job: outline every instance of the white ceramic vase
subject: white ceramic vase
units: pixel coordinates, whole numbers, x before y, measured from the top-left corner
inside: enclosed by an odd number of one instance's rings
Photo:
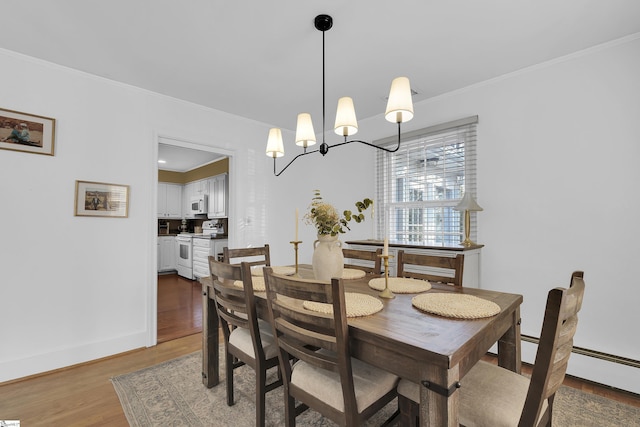
[[[339,278],[342,277],[344,265],[344,258],[342,250],[342,243],[338,240],[338,236],[324,235],[318,235],[318,240],[314,241],[314,251],[312,259],[312,264],[315,277],[317,280],[328,281],[335,277]]]

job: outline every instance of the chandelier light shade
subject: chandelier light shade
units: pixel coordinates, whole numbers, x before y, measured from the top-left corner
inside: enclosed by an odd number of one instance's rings
[[[324,156],[328,153],[329,148],[337,147],[354,142],[361,143],[374,148],[388,152],[394,152],[399,149],[401,140],[401,123],[409,121],[413,118],[413,111],[412,96],[409,79],[405,77],[399,77],[393,80],[384,117],[389,121],[397,123],[398,129],[397,146],[393,148],[382,147],[362,140],[347,140],[348,137],[357,133],[358,128],[353,99],[349,97],[343,97],[338,100],[338,104],[334,128],[336,134],[343,136],[345,141],[330,145],[325,142],[325,33],[333,26],[333,20],[331,16],[322,14],[315,17],[314,24],[316,29],[322,32],[322,106],[323,110],[322,125],[322,142],[317,150],[307,151],[308,147],[316,144],[316,138],[310,113],[300,113],[298,116],[295,141],[296,145],[303,147],[303,152],[297,155],[285,166],[278,173],[276,167],[276,158],[284,156],[284,148],[281,129],[277,128],[270,129],[267,144],[266,155],[273,158],[274,170],[274,175],[279,176],[299,157],[318,152]]]
[[[358,130],[356,115],[352,98],[348,97],[343,97],[338,100],[338,103],[336,117],[334,128],[335,133],[342,136],[350,136],[355,134]]]
[[[269,132],[266,151],[267,156],[275,158],[284,156],[284,149],[282,135],[280,128],[271,128]]]
[[[413,105],[411,97],[411,92],[409,79],[406,77],[397,77],[392,82],[385,114],[385,117],[387,121],[398,123],[407,122],[413,118]]]
[[[316,138],[310,113],[298,113],[296,132],[296,137],[295,139],[296,145],[301,146],[305,148],[312,145],[316,144]]]

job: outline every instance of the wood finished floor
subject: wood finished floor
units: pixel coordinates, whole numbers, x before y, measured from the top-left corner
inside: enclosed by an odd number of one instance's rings
[[[17,381],[0,385],[0,420],[21,420],[22,427],[45,426],[49,427],[64,426],[128,426],[118,398],[110,381],[111,377],[134,371],[201,350],[201,310],[200,287],[197,283],[180,278],[175,275],[159,276],[158,303],[158,337],[162,336],[165,341],[154,347],[141,349]],[[640,407],[640,397],[567,377],[564,384],[588,392]]]
[[[158,298],[157,339],[158,343],[164,342],[188,335],[197,333],[202,331],[202,289],[199,282],[186,279],[176,274],[164,274],[158,276]]]

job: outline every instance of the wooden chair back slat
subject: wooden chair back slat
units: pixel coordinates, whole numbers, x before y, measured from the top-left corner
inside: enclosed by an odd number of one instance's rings
[[[280,386],[282,382],[279,376],[273,381],[267,384],[267,370],[278,366],[279,362],[278,358],[273,356],[266,358],[261,331],[259,325],[251,271],[251,264],[247,262],[232,265],[227,262],[218,262],[213,256],[209,256],[209,265],[212,279],[213,297],[224,338],[227,403],[230,406],[234,404],[234,369],[247,365],[254,369],[256,382],[255,389],[256,426],[264,427],[266,411],[265,394],[269,391],[273,390]],[[248,352],[243,342],[248,341],[247,330],[253,347],[253,352]],[[233,286],[235,281],[242,281],[242,288]],[[268,246],[265,245],[266,260],[268,264]],[[264,342],[270,341],[270,335],[264,335]],[[225,256],[229,256],[228,248],[225,248]],[[232,333],[237,333],[237,340],[233,338]],[[231,252],[231,254],[247,253],[243,252]],[[247,252],[254,254],[253,250]]]
[[[543,419],[550,424],[554,396],[564,379],[576,329],[578,319],[577,315],[582,305],[585,286],[583,278],[583,272],[573,272],[571,280],[571,285],[568,289],[558,288],[552,289],[549,293],[537,352],[527,396],[520,421],[520,425],[535,425],[540,415],[542,406],[545,399],[549,399],[547,411]]]
[[[380,247],[375,251],[360,250],[343,248],[342,250],[344,259],[344,268],[350,268],[359,269],[371,274],[381,275],[381,266],[382,264],[380,255],[382,254],[382,250]],[[367,266],[349,262],[352,260],[359,260],[367,262]]]
[[[260,265],[267,266],[271,266],[269,245],[267,243],[262,247],[240,248],[231,249],[227,247],[223,247],[223,261],[228,264],[238,264],[238,259],[247,263],[251,266],[256,266]]]
[[[281,353],[280,361],[285,387],[291,397],[306,402],[332,419],[344,421],[349,417],[358,415],[354,386],[348,336],[348,329],[344,296],[344,287],[341,279],[332,279],[330,284],[275,274],[270,268],[265,268],[265,279],[267,291],[267,300],[272,324],[275,328],[276,337]],[[343,414],[291,384],[292,370],[290,364],[284,362],[291,356],[324,369],[330,369],[339,373],[341,379],[345,409]],[[301,308],[304,301],[312,301],[333,305],[333,315],[325,315]]]
[[[439,256],[408,253],[401,249],[397,254],[397,277],[402,277],[413,278],[443,283],[450,283],[457,286],[462,286],[464,262],[464,254],[458,254],[454,257]],[[436,268],[446,270],[450,270],[452,277],[434,273],[419,272],[408,270],[406,266],[415,266]]]

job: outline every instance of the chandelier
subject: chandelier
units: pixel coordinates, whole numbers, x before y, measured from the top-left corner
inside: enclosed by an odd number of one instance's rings
[[[409,79],[405,77],[397,77],[392,82],[385,113],[385,120],[397,123],[398,128],[397,145],[390,149],[360,140],[348,140],[349,137],[357,133],[358,128],[353,101],[351,97],[343,97],[338,100],[334,129],[335,133],[344,137],[344,141],[329,146],[325,141],[325,32],[332,28],[333,20],[329,15],[322,14],[315,17],[314,24],[316,29],[322,32],[322,104],[323,108],[322,127],[322,142],[317,150],[307,151],[308,147],[316,144],[316,138],[310,113],[298,113],[295,141],[296,145],[303,147],[303,152],[295,156],[280,172],[276,171],[276,158],[284,156],[284,148],[281,128],[271,128],[269,132],[266,150],[266,155],[273,158],[274,170],[274,175],[279,177],[294,161],[303,156],[319,152],[323,156],[327,154],[330,148],[356,142],[364,144],[374,148],[388,152],[394,152],[399,149],[401,140],[401,123],[413,119],[413,107]]]

